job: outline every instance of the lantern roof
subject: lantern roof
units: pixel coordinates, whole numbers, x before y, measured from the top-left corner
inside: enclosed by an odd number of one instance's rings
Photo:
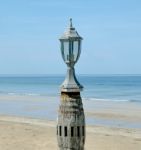
[[[69,27],[65,33],[61,36],[60,40],[67,40],[71,39],[74,40],[72,39],[77,40],[82,40],[83,39],[78,33],[75,29],[72,24],[72,18],[70,18],[70,23]]]

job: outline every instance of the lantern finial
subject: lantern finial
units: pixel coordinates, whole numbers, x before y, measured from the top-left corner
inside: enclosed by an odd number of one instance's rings
[[[72,28],[73,27],[72,22],[72,18],[70,18],[70,28]]]

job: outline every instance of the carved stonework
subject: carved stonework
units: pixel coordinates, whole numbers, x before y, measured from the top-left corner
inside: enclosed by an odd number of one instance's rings
[[[62,92],[61,95],[61,103],[59,108],[57,124],[57,135],[58,143],[60,150],[84,150],[85,136],[85,118],[84,114],[82,101],[81,99],[80,92],[74,92],[68,93]]]

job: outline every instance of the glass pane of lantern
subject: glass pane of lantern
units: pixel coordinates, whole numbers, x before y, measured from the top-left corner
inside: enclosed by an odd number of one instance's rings
[[[73,44],[73,49],[74,61],[76,62],[79,56],[79,52],[80,50],[79,45],[79,41],[74,41]]]
[[[73,45],[73,41],[70,41],[70,47],[69,60],[72,62],[74,62],[74,58],[73,49],[74,49]]]
[[[62,55],[65,62],[68,61],[69,61],[69,41],[63,41],[62,44],[63,44],[62,51]]]

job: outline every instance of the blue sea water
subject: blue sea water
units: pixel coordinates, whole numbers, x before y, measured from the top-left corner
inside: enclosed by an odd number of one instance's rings
[[[10,115],[36,118],[43,119],[56,120],[57,116],[57,112],[59,103],[60,90],[60,86],[63,81],[65,77],[63,76],[18,76],[12,77],[14,76],[8,77],[0,77],[0,95],[29,95],[34,97],[28,100],[26,99],[14,100],[8,99],[6,100],[1,97],[0,102],[0,115]],[[86,75],[78,76],[78,79],[85,89],[81,93],[85,110],[88,111],[99,109],[107,106],[103,105],[95,105],[99,101],[103,103],[102,101],[108,101],[108,108],[109,108],[109,104],[117,102],[127,105],[129,103],[133,103],[138,105],[135,105],[141,107],[141,76],[121,75],[97,75],[91,76]],[[102,125],[115,126],[115,127],[119,126],[133,128],[141,128],[141,123],[122,121],[117,119],[107,120],[109,119],[86,117],[86,123],[91,125]],[[43,99],[38,98],[41,96]],[[95,101],[96,103],[92,103]]]
[[[81,94],[84,100],[85,99],[89,100],[114,101],[120,101],[141,102],[141,76],[134,75],[98,75],[100,76],[92,75],[81,75],[77,77],[79,78],[78,79],[83,86],[84,86],[84,90]],[[58,97],[60,93],[60,86],[64,79],[64,76],[58,76],[60,75],[56,76],[27,76],[21,77],[23,76],[15,77],[0,77],[0,94],[7,94],[12,95],[16,94],[17,95],[30,95],[49,96]]]

